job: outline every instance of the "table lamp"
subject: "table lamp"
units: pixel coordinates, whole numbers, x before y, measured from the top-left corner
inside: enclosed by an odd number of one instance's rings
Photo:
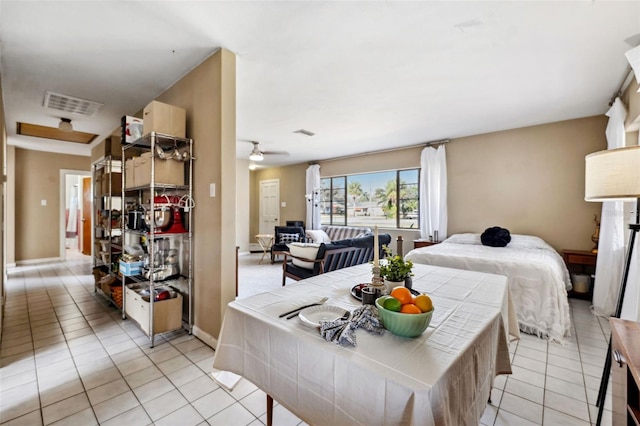
[[[635,217],[636,224],[629,224],[630,233],[629,242],[625,259],[624,268],[614,317],[619,318],[621,313],[635,241],[636,235],[640,229],[640,146],[634,146],[597,152],[586,156],[585,161],[585,201],[633,201],[637,202]],[[610,339],[597,401],[599,409],[596,425],[601,425],[605,396],[611,367],[611,339]]]

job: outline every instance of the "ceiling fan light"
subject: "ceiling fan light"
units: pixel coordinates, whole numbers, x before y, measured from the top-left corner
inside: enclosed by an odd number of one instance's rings
[[[250,160],[253,161],[261,161],[265,158],[264,157],[262,153],[258,151],[259,152],[252,151],[249,157]]]
[[[73,131],[73,127],[71,123],[71,120],[66,118],[61,118],[61,120],[58,126],[59,130],[65,132],[71,132]]]

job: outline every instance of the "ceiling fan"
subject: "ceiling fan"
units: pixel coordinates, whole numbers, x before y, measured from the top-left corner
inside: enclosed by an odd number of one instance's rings
[[[265,155],[281,155],[288,156],[290,153],[283,151],[264,151],[259,148],[259,142],[255,141],[246,141],[253,144],[253,148],[248,158],[252,161],[262,161]]]

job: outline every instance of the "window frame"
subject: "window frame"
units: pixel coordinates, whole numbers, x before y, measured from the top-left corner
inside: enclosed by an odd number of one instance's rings
[[[324,212],[328,207],[329,223],[323,222],[321,216],[321,225],[340,226],[361,226],[349,224],[348,207],[348,193],[349,177],[354,176],[393,172],[395,176],[395,189],[396,193],[395,212],[395,229],[402,230],[419,230],[421,213],[420,202],[420,191],[419,187],[420,183],[421,171],[421,167],[409,167],[396,169],[377,171],[328,176],[321,176],[321,182],[329,179],[329,186],[325,187],[321,185],[320,192],[321,192],[320,205]],[[415,199],[417,204],[415,221],[416,227],[401,226],[402,213],[400,209],[406,200],[412,200]],[[401,190],[403,185],[400,180],[402,172],[417,171],[417,181],[403,184],[410,186],[416,186],[416,198],[400,198]],[[335,206],[334,195],[336,191],[344,191],[343,213],[338,213],[334,212]],[[338,179],[342,179],[342,187],[338,188],[334,187],[334,182]],[[388,223],[374,223],[370,225],[376,225],[388,228]],[[336,223],[335,218],[340,218],[344,223]],[[327,192],[330,197],[327,201],[324,197]]]

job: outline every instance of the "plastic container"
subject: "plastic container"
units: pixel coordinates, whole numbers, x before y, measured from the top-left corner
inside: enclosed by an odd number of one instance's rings
[[[577,293],[588,293],[590,289],[591,280],[591,276],[587,274],[571,273],[571,279],[573,287],[573,291]]]

